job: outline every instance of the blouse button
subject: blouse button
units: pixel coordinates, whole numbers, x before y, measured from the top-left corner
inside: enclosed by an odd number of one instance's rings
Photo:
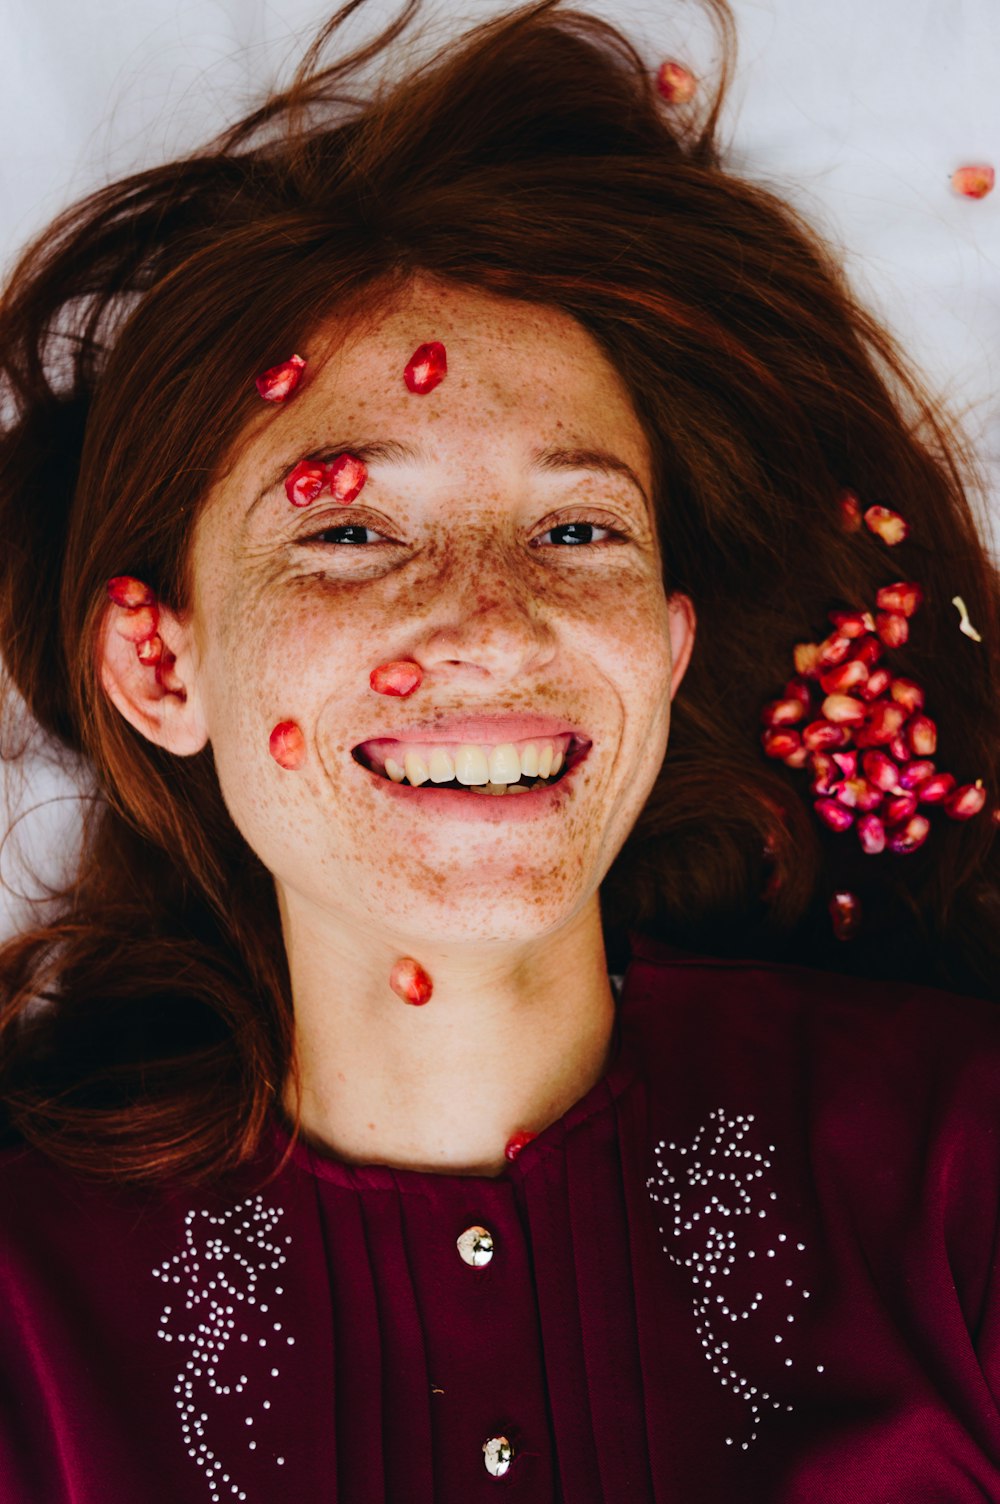
[[[504,1436],[490,1438],[484,1443],[483,1448],[485,1465],[489,1474],[494,1477],[502,1477],[509,1471],[514,1455],[514,1450],[509,1440]]]
[[[492,1235],[486,1228],[476,1225],[468,1228],[457,1238],[457,1247],[462,1260],[468,1265],[478,1268],[488,1265],[492,1259],[494,1251],[494,1241]]]

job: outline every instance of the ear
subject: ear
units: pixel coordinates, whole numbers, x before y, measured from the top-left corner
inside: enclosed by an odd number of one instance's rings
[[[159,665],[141,663],[135,643],[120,635],[115,622],[121,620],[121,609],[110,602],[103,617],[98,642],[100,676],[105,692],[124,718],[150,741],[181,757],[201,752],[209,739],[201,702],[195,688],[196,655],[192,629],[164,605],[158,605],[157,633],[164,646]]]
[[[669,621],[669,631],[672,659],[671,700],[676,693],[690,661],[695,639],[697,623],[695,609],[689,597],[678,593],[671,596],[668,601]]]

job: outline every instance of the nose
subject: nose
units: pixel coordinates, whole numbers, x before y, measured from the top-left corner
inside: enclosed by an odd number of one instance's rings
[[[517,679],[537,673],[550,662],[556,651],[555,635],[543,601],[525,580],[498,572],[495,560],[488,570],[469,562],[458,579],[455,574],[439,588],[435,605],[412,644],[412,656],[424,670],[453,675],[464,671],[497,679]]]

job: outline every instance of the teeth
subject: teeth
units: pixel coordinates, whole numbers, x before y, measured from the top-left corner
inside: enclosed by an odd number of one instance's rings
[[[390,780],[397,783],[401,782],[406,775],[405,768],[390,758],[387,758],[385,762],[385,771]]]
[[[429,759],[429,775],[432,782],[439,783],[449,782],[455,778],[455,767],[451,756],[444,749],[436,748],[431,751]]]
[[[404,753],[402,764],[387,755],[384,764],[385,777],[396,783],[406,782],[417,788],[429,780],[436,784],[456,783],[476,791],[498,793],[518,784],[517,792],[527,791],[534,779],[546,779],[557,776],[565,766],[566,759],[564,750],[552,742],[518,744],[510,743],[489,747],[464,744],[456,748],[428,747],[421,752],[411,748]]]
[[[539,753],[538,764],[538,777],[547,778],[551,773],[553,757],[553,746],[549,743],[545,743]]]
[[[517,748],[512,743],[498,745],[490,752],[488,762],[488,778],[492,784],[503,784],[516,783],[521,776],[522,768]],[[485,780],[477,779],[471,781],[480,782]]]
[[[565,760],[563,752],[557,749],[554,754],[551,765],[549,776],[554,776],[560,772],[564,764]]]
[[[454,760],[454,776],[459,783],[468,786],[485,784],[490,781],[499,783],[507,780],[492,777],[492,758],[489,762],[483,747],[464,745],[457,750]]]
[[[427,765],[418,753],[409,750],[404,757],[405,776],[412,786],[419,786],[428,780],[430,773]]]
[[[524,775],[530,777],[537,777],[539,769],[538,749],[536,744],[528,743],[520,749],[520,756],[521,770]]]

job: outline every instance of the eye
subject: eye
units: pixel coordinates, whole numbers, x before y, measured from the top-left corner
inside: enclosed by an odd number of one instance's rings
[[[541,537],[560,534],[573,536],[565,537],[560,541],[575,546],[596,543],[604,543],[606,539],[592,537],[595,532],[604,533],[613,538],[621,539],[625,537],[620,531],[605,524],[594,521],[579,520],[559,524],[549,529]]]
[[[319,544],[345,544],[353,546],[363,546],[367,540],[362,535],[369,535],[384,542],[390,541],[385,536],[362,524],[352,523],[330,527],[321,532],[301,540],[304,545]]]

